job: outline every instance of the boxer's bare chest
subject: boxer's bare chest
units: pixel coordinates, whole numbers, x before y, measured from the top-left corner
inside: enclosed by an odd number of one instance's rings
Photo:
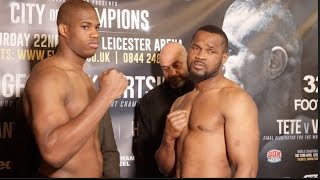
[[[176,109],[182,109],[187,111],[188,126],[184,128],[182,132],[180,137],[182,138],[191,130],[198,130],[206,132],[211,132],[215,129],[221,127],[224,123],[223,110],[222,108],[224,103],[220,95],[219,91],[213,91],[195,93],[191,93],[187,95],[179,105]]]
[[[89,77],[85,74],[82,72],[68,72],[68,76],[70,81],[70,89],[66,103],[66,106],[69,112],[70,116],[75,116],[80,112],[92,101],[96,94],[96,91],[94,87],[93,83]]]

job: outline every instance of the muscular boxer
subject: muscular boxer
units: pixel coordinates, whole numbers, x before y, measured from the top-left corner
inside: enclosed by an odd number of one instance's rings
[[[127,86],[127,81],[124,75],[115,69],[111,69],[102,73],[100,77],[100,87],[97,93],[92,81],[82,69],[86,59],[94,55],[98,47],[98,29],[100,25],[97,15],[92,5],[82,0],[71,0],[65,2],[60,8],[58,13],[57,22],[59,38],[59,44],[56,54],[38,63],[33,69],[27,82],[23,98],[23,104],[25,113],[29,121],[35,137],[43,162],[38,172],[38,176],[55,177],[101,177],[103,166],[102,158],[98,136],[98,125],[101,119],[108,109],[113,100],[119,97],[123,92]]]
[[[222,72],[222,64],[226,62],[228,57],[228,39],[224,32],[218,27],[212,25],[208,25],[198,29],[193,37],[190,49],[188,51],[188,67],[191,80],[195,83],[195,88],[190,92],[177,99],[172,106],[170,112],[167,116],[162,142],[155,155],[160,171],[165,174],[183,178],[188,177],[256,177],[258,166],[259,133],[258,122],[258,114],[256,106],[252,98],[239,86],[232,81],[225,78]]]

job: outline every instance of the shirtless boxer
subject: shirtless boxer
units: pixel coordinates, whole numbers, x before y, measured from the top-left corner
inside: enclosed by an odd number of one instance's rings
[[[199,28],[196,32],[192,40],[191,46],[188,52],[188,66],[190,77],[195,84],[194,90],[182,96],[176,100],[172,106],[167,118],[164,132],[162,142],[155,155],[160,171],[167,175],[174,175],[180,177],[256,177],[258,166],[259,133],[258,122],[258,114],[256,106],[252,98],[239,86],[223,76],[222,65],[228,59],[228,40],[224,32],[219,28],[213,25],[209,25]]]
[[[59,36],[59,44],[56,54],[38,63],[33,69],[27,82],[23,98],[23,102],[24,110],[34,134],[39,149],[43,160],[38,172],[38,176],[53,177],[102,177],[103,164],[98,135],[98,125],[101,119],[108,109],[113,100],[121,96],[127,86],[127,80],[123,74],[114,69],[107,70],[100,75],[100,87],[97,93],[92,81],[82,69],[86,59],[94,55],[98,47],[98,29],[100,25],[96,12],[92,5],[82,0],[72,0],[66,2],[60,7],[57,19],[58,32]]]

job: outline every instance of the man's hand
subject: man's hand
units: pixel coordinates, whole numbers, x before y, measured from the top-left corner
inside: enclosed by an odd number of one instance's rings
[[[104,92],[105,94],[113,99],[115,99],[121,96],[128,85],[128,81],[123,73],[120,72],[113,68],[103,72],[100,76],[100,92]]]
[[[167,116],[166,123],[164,133],[164,138],[168,141],[172,141],[178,138],[180,135],[182,131],[186,126],[188,122],[186,112],[185,110],[179,110],[171,112]]]

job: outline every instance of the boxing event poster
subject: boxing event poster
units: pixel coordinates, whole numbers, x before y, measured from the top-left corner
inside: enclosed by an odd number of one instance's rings
[[[123,95],[112,103],[110,110],[115,138],[120,155],[121,177],[134,177],[134,162],[135,158],[132,152],[132,138],[137,134],[133,121],[133,111],[138,99],[150,90],[164,81],[159,64],[158,53],[166,42],[180,42],[188,49],[193,34],[198,27],[208,24],[213,24],[224,28],[231,42],[237,42],[241,45],[231,50],[230,61],[225,65],[227,77],[241,84],[255,100],[259,111],[260,144],[258,177],[267,177],[271,178],[284,177],[289,178],[318,177],[319,166],[318,161],[318,35],[318,0],[302,1],[298,0],[268,1],[262,1],[271,7],[273,3],[282,3],[284,8],[278,8],[261,18],[263,13],[269,8],[260,8],[254,3],[249,2],[252,14],[247,20],[235,15],[242,5],[238,1],[230,0],[168,0],[156,1],[134,0],[86,0],[95,6],[101,24],[99,41],[100,45],[95,55],[87,60],[84,67],[98,90],[98,77],[100,73],[109,68],[117,68],[125,74],[128,80],[129,84]],[[21,108],[21,99],[26,81],[33,66],[44,59],[54,54],[54,50],[58,42],[56,19],[58,9],[65,0],[2,0],[0,8],[0,90],[0,177],[30,177],[34,170],[32,165],[36,160],[34,145],[31,134]],[[252,46],[240,33],[246,33],[251,42],[255,42],[255,51],[260,52],[271,47],[268,43],[280,42],[276,47],[283,47],[286,52],[284,58],[285,62],[276,75],[269,79],[260,77],[262,71],[258,71],[262,64],[246,61],[245,57],[243,63],[233,60],[241,56],[240,52],[251,51]],[[281,21],[277,20],[273,22],[271,14],[279,14],[285,19]],[[263,57],[256,53],[252,61],[263,61]],[[238,30],[232,29],[238,26]]]

